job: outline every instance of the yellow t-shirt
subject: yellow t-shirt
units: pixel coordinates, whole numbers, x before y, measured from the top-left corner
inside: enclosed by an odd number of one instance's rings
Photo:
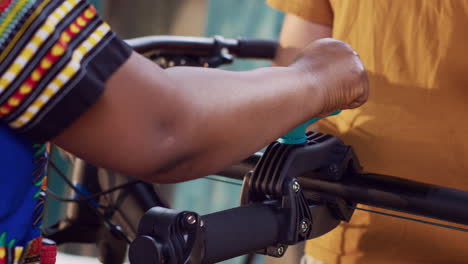
[[[269,0],[270,5],[286,12],[295,14],[310,21],[333,26],[333,37],[349,43],[360,55],[368,71],[371,85],[371,95],[367,104],[361,108],[345,111],[337,117],[327,119],[322,125],[324,132],[337,135],[355,148],[362,164],[367,171],[392,175],[464,190],[468,189],[468,0]],[[468,234],[462,232],[356,211],[351,223],[343,225],[326,235],[308,243],[306,252],[327,264],[370,263],[468,263]]]

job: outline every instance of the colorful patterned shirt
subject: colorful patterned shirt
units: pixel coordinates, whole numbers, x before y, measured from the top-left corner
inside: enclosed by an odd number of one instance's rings
[[[57,135],[72,123],[97,100],[104,90],[106,81],[129,57],[131,49],[110,30],[109,26],[100,19],[94,7],[85,0],[0,0],[0,174],[2,178],[0,185],[0,263],[13,263],[15,258],[21,258],[20,263],[39,263],[38,240],[45,196],[41,188],[44,181],[46,162],[46,154],[43,143]]]

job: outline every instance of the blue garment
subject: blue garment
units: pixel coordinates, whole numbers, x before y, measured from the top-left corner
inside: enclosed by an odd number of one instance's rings
[[[42,206],[44,202],[44,194],[41,190],[41,186],[44,179],[46,159],[45,145],[37,145],[15,135],[9,128],[0,123],[0,173],[1,177],[0,190],[1,197],[0,202],[0,247],[26,246],[28,242],[40,236],[40,227],[42,215]]]

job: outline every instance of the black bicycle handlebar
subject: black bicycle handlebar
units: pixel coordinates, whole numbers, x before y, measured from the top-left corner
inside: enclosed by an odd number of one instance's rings
[[[266,59],[270,59],[274,58],[278,44],[273,40],[248,38],[230,39],[226,39],[218,36],[210,38],[206,37],[193,37],[171,36],[148,36],[125,40],[136,52],[144,54],[162,52],[168,52],[174,54],[186,54],[202,56],[211,56],[219,49],[225,48],[233,55],[239,58]]]

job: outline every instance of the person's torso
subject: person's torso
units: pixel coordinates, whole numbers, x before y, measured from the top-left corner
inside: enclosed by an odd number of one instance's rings
[[[346,111],[338,116],[322,122],[322,131],[340,136],[348,144],[354,145],[365,171],[387,174],[464,190],[468,190],[468,126],[465,116],[468,112],[468,33],[468,0],[359,0],[331,0],[334,16],[333,37],[349,43],[360,55],[368,71],[371,88],[371,95],[368,103],[359,109]],[[325,237],[314,240],[308,246],[308,252],[315,256],[339,263],[468,263],[468,237],[466,233],[360,212],[356,212],[350,224],[342,226]]]

